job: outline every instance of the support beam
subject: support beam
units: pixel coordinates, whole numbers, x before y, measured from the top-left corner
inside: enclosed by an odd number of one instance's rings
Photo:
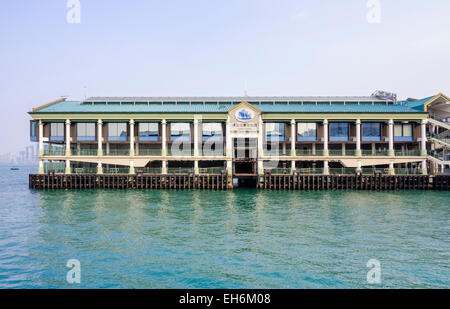
[[[361,148],[361,121],[362,120],[358,119],[356,121],[356,156],[360,156],[362,155]]]
[[[199,121],[198,119],[194,119],[194,157],[198,157],[199,155]],[[198,165],[198,160],[197,163]]]
[[[103,170],[102,163],[100,160],[97,164],[97,174],[101,175],[103,174]]]
[[[426,142],[427,142],[426,130],[426,126],[427,122],[424,118],[421,123],[421,154],[422,156],[426,156],[427,154]]]
[[[230,177],[233,173],[232,162],[231,160],[227,160],[226,165],[226,167],[228,175],[230,175]]]
[[[71,123],[69,119],[67,119],[66,122],[66,135],[65,140],[66,148],[65,152],[66,156],[70,156],[71,154],[71,147],[70,149],[71,143]]]
[[[226,123],[226,156],[231,159],[233,157],[232,150],[232,146],[231,129],[230,116],[228,116]],[[231,176],[231,173],[230,174]]]
[[[130,172],[128,173],[132,174],[135,174],[134,161],[130,161]]]
[[[296,169],[296,162],[297,161],[293,160],[291,162],[291,172],[293,175]]]
[[[43,156],[44,154],[44,148],[43,137],[43,133],[44,129],[43,128],[44,126],[42,121],[40,119],[39,124],[39,156]]]
[[[196,160],[194,162],[194,174],[197,175],[199,174],[199,162],[200,161]]]
[[[102,131],[103,133],[102,126],[103,123],[101,119],[98,119],[97,124],[97,134],[98,152],[98,156],[103,156],[103,149],[102,145],[103,139],[102,135],[103,137]]]
[[[263,143],[264,139],[263,136],[264,132],[263,127],[263,122],[262,117],[263,116],[259,115],[259,122],[258,139],[258,148],[257,146],[258,152],[258,157],[263,156]],[[259,166],[258,169],[259,171]]]
[[[167,174],[168,171],[167,166],[167,161],[162,161],[162,174]]]
[[[395,175],[395,173],[394,164],[392,160],[389,164],[389,175]]]
[[[394,123],[393,119],[390,119],[389,122],[388,133],[389,145],[389,149],[388,154],[389,156],[393,156],[395,155],[394,148]]]
[[[330,155],[329,154],[328,145],[328,120],[326,119],[323,120],[324,130],[324,151],[323,155],[326,156]]]
[[[324,161],[324,175],[328,175],[330,174],[329,171],[329,163],[328,161]]]
[[[427,175],[428,174],[427,167],[427,161],[426,159],[422,161],[421,167],[422,173],[423,175]]]
[[[71,161],[69,160],[64,161],[66,162],[65,170],[65,174],[69,175],[70,173],[71,175]]]
[[[130,156],[134,156],[135,154],[135,148],[134,150],[135,144],[135,133],[134,126],[135,122],[132,118],[129,123],[130,123]]]
[[[258,160],[257,162],[258,168],[258,175],[263,175],[264,173],[263,161],[262,160]]]
[[[357,169],[355,169],[359,172],[363,171],[362,170],[362,163],[359,159],[357,162]]]
[[[45,173],[44,168],[44,164],[43,160],[39,160],[39,165],[38,174],[43,174]]]
[[[296,121],[297,120],[293,119],[291,121],[291,156],[295,156],[296,154],[296,142],[297,138],[296,133]]]
[[[166,128],[167,122],[164,118],[161,123],[162,123],[162,130],[161,134],[162,140],[162,156],[167,156],[167,130]],[[167,173],[167,168],[165,173],[163,171],[163,174],[165,174]],[[166,161],[163,161],[163,165],[164,163]],[[164,171],[164,166],[163,169]]]

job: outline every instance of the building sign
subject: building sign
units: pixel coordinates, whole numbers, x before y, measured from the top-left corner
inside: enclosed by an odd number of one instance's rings
[[[236,137],[257,137],[259,130],[259,119],[260,111],[256,108],[247,102],[243,102],[237,106],[229,112],[230,117],[231,129],[231,134]]]

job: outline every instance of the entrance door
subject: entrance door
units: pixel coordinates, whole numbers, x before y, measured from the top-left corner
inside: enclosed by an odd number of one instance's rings
[[[257,169],[256,170],[257,154],[257,138],[234,138],[233,141],[234,165],[234,175],[247,175],[251,176],[256,175]]]

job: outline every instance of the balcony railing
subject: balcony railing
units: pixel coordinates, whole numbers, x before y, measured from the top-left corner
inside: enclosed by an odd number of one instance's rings
[[[96,149],[82,149],[78,150],[76,149],[72,149],[71,151],[71,155],[74,156],[97,156],[98,154],[98,150]]]
[[[44,150],[44,155],[55,156],[64,156],[65,154],[65,148],[61,147],[45,147]]]
[[[387,151],[381,150],[374,150],[376,151],[370,150],[361,150],[362,155],[365,156],[388,156],[389,154],[389,152]]]
[[[160,149],[139,149],[138,155],[141,156],[161,156],[162,154],[162,150]]]
[[[265,156],[279,157],[286,156],[291,156],[291,149],[287,149],[283,151],[283,149],[272,149],[270,150],[264,149],[263,152]]]
[[[212,167],[208,168],[199,168],[199,173],[202,174],[221,174],[225,172],[225,169],[222,167]]]
[[[201,151],[200,149],[200,154],[202,154],[204,156],[224,156],[224,153],[223,149],[219,149],[221,150],[205,150]]]
[[[299,156],[323,156],[324,152],[323,150],[315,150],[314,154],[311,148],[306,150],[302,149],[297,149],[296,151],[296,155]]]
[[[419,169],[403,168],[396,168],[395,170],[395,174],[398,175],[415,175],[420,174],[423,172]]]
[[[108,153],[105,155],[110,156],[129,156],[130,154],[130,150],[128,149],[110,149]]]
[[[170,168],[168,168],[168,173],[171,174],[185,174],[192,173],[194,172],[194,168],[175,167],[174,167]]]
[[[104,174],[129,174],[130,170],[128,167],[124,167],[126,168],[104,168],[103,171]]]
[[[291,169],[289,168],[274,168],[270,170],[271,174],[280,175],[287,175],[291,174]]]
[[[72,173],[73,174],[97,174],[97,168],[79,167],[74,167],[71,169]]]
[[[44,172],[46,173],[50,172],[59,173],[65,173],[65,163],[45,163],[44,166]]]
[[[419,150],[406,150],[404,151],[398,150],[395,151],[395,156],[421,156],[421,151]]]
[[[151,174],[161,174],[161,168],[137,168],[135,169],[136,173]]]
[[[170,147],[167,151],[167,155],[170,156],[193,156],[194,154],[194,150],[192,149],[170,149]]]

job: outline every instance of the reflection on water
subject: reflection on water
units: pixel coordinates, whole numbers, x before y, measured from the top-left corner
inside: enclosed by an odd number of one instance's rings
[[[1,169],[0,186],[0,288],[17,287],[72,287],[65,282],[67,259],[80,259],[82,270],[82,284],[74,287],[127,288],[314,288],[318,287],[361,288],[372,287],[366,283],[366,264],[369,259],[379,259],[382,266],[382,287],[427,287],[448,288],[450,284],[449,192],[267,192],[251,190],[238,190],[231,192],[187,191],[28,191],[27,186],[27,171],[13,172]]]

